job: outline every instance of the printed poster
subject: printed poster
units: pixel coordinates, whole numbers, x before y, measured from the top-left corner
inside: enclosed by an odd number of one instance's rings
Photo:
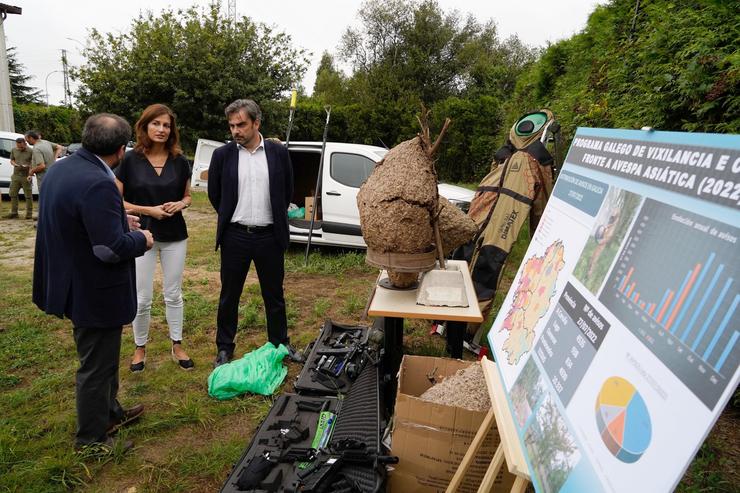
[[[740,380],[740,242],[740,136],[579,128],[540,224],[488,336],[495,357],[537,492],[673,491]]]

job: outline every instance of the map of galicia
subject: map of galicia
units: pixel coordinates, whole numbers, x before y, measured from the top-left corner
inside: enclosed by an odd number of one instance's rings
[[[534,329],[539,319],[544,316],[550,305],[551,299],[555,293],[557,277],[565,265],[564,256],[564,247],[562,241],[558,240],[549,246],[543,256],[534,256],[525,261],[515,293],[511,308],[504,320],[501,331],[508,330],[509,334],[503,345],[503,349],[507,355],[507,360],[510,365],[516,365],[522,356],[531,349],[535,334]]]

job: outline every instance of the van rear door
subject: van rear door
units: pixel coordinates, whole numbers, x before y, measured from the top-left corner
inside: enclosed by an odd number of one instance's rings
[[[348,149],[346,151],[338,149],[330,154],[324,164],[322,189],[322,222],[323,238],[328,242],[352,245],[361,247],[365,246],[361,233],[357,203],[357,195],[360,187],[372,172],[379,158],[371,153],[366,154]]]
[[[225,144],[222,142],[205,139],[198,139],[195,155],[193,163],[193,168],[191,180],[191,187],[196,189],[207,190],[208,174],[208,170],[213,152],[218,148]]]

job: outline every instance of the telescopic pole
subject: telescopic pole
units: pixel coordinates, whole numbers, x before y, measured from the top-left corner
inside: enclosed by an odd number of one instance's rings
[[[294,87],[291,91],[290,109],[288,127],[287,127],[285,144],[286,148],[289,146],[290,139],[290,135],[292,127],[294,114],[296,107],[297,95],[297,91]]]
[[[318,204],[317,200],[319,195],[323,169],[323,165],[329,125],[331,110],[331,106],[325,106],[326,118],[319,166],[315,190],[313,200],[307,245],[305,255],[305,265],[308,266],[308,261],[311,243],[312,235]]]

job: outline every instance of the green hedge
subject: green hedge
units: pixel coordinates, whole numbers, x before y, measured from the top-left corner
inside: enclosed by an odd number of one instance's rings
[[[56,106],[47,106],[36,104],[15,104],[13,108],[16,132],[21,133],[31,130],[35,130],[41,133],[44,138],[50,141],[62,144],[80,141],[82,129],[84,123],[78,111],[72,108]]]
[[[475,181],[488,172],[493,151],[497,145],[495,137],[502,125],[502,109],[495,97],[481,96],[473,98],[448,98],[433,105],[431,109],[431,133],[434,138],[442,127],[445,118],[450,117],[452,121],[438,156],[437,170],[441,179],[447,181]],[[418,103],[411,101],[405,104],[389,104],[369,108],[359,104],[332,106],[328,134],[328,141],[353,143],[392,147],[400,142],[413,138],[420,130],[417,119],[420,109]],[[320,103],[309,100],[298,104],[291,133],[291,141],[322,141],[326,118],[324,107]],[[262,102],[263,118],[262,132],[267,137],[285,138],[289,113],[288,102]]]

